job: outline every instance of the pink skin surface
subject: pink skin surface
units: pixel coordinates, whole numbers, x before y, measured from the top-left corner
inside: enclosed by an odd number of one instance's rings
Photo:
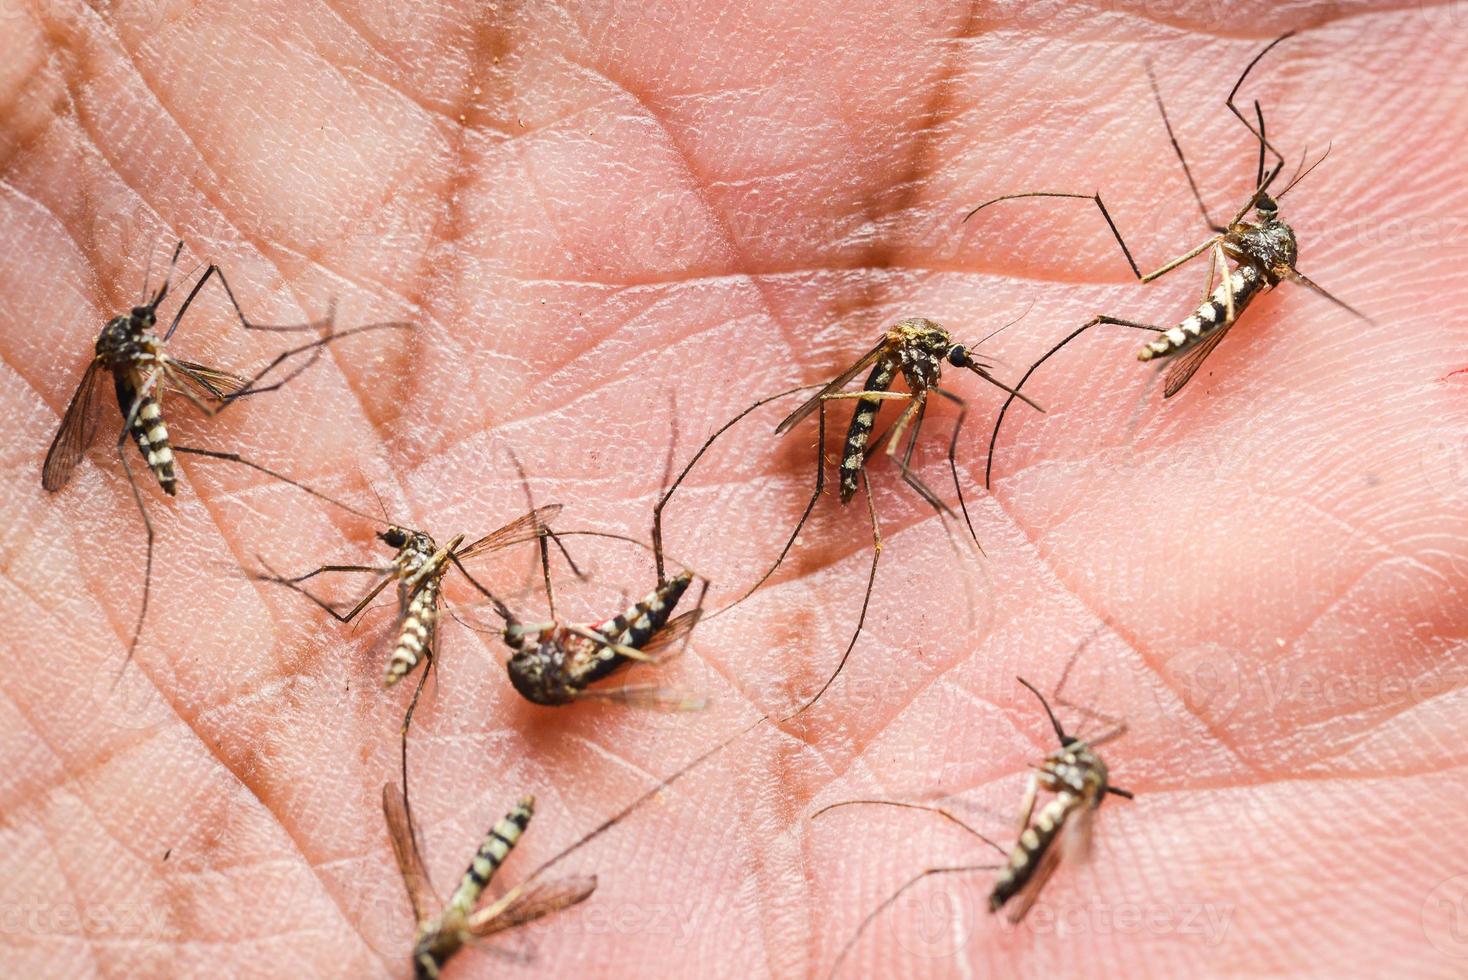
[[[218,261],[256,321],[301,322],[337,303],[342,324],[409,318],[416,332],[346,340],[290,388],[209,420],[169,401],[175,442],[243,451],[375,512],[374,488],[396,520],[471,539],[525,510],[513,448],[539,502],[566,505],[557,525],[646,535],[674,428],[679,459],[753,398],[834,375],[903,315],[933,317],[969,343],[1029,311],[981,350],[1007,379],[1096,311],[1171,325],[1202,295],[1203,264],[1139,287],[1086,202],[1018,202],[959,221],[980,199],[1021,190],[1103,191],[1143,266],[1156,267],[1206,235],[1152,103],[1143,65],[1149,57],[1207,201],[1224,216],[1251,190],[1254,147],[1221,102],[1243,64],[1273,35],[1300,28],[1248,81],[1282,149],[1332,155],[1281,204],[1301,241],[1300,269],[1380,321],[1373,327],[1288,284],[1256,303],[1189,388],[1165,404],[1136,332],[1101,326],[1037,372],[1030,389],[1048,413],[1011,412],[988,495],[981,475],[998,392],[951,369],[946,379],[973,407],[958,458],[983,557],[876,458],[870,472],[885,541],[867,628],[842,677],[807,715],[740,740],[558,868],[601,878],[582,907],[460,955],[450,975],[824,976],[872,907],[924,866],[991,861],[986,847],[933,815],[887,808],[815,809],[859,796],[944,803],[987,834],[1009,840],[1025,775],[1055,741],[1017,672],[1049,691],[1088,635],[1063,695],[1130,724],[1104,751],[1115,782],[1138,794],[1100,809],[1090,863],[1062,866],[1024,927],[985,914],[989,873],[927,880],[875,922],[843,961],[842,975],[1462,974],[1468,967],[1468,808],[1464,802],[1468,475],[1468,200],[1468,10],[1463,3],[1297,3],[723,4],[112,4],[0,4],[1,405],[7,426],[0,564],[7,678],[0,704],[0,962],[6,975],[405,975],[412,924],[378,809],[408,689],[382,690],[384,611],[354,632],[238,568],[386,560],[371,525],[249,471],[183,458],[178,498],[144,488],[160,537],[154,602],[136,661],[113,688],[140,597],[141,528],[115,454],[113,409],[69,487],[45,494],[39,465],[102,322],[135,301],[147,266],[182,236],[187,267]],[[513,694],[498,640],[447,622],[412,744],[414,800],[430,871],[446,892],[489,825],[527,791],[539,813],[495,888],[508,886],[665,775],[765,712],[784,715],[830,673],[853,625],[872,550],[864,505],[825,496],[789,563],[750,601],[700,627],[683,659],[633,676],[707,694],[703,713],[653,714],[601,703],[540,710]],[[726,605],[772,560],[809,493],[816,423],[774,439],[785,403],[751,416],[696,468],[669,510],[668,551],[714,581],[709,604]],[[596,620],[652,584],[650,561],[633,547],[571,538],[593,581],[578,585],[557,565],[562,614]],[[212,286],[173,342],[178,355],[237,370],[264,364],[282,341],[243,333]],[[532,618],[543,615],[528,548],[475,566]],[[943,452],[955,411],[935,403],[915,464],[951,500]],[[321,591],[351,600],[365,577],[341,576]]]

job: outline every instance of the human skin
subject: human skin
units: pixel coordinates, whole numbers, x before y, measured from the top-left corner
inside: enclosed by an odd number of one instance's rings
[[[253,320],[299,323],[336,302],[340,324],[409,319],[415,330],[345,340],[288,388],[207,420],[170,401],[175,442],[241,451],[351,502],[449,537],[483,533],[526,508],[512,449],[538,502],[565,504],[556,526],[646,536],[674,429],[677,461],[754,398],[835,375],[901,316],[931,316],[969,343],[1026,314],[980,350],[1006,380],[1097,311],[1170,326],[1198,302],[1202,264],[1140,287],[1085,201],[1017,202],[959,221],[981,199],[1029,189],[1102,191],[1142,265],[1155,268],[1206,235],[1150,97],[1147,58],[1211,210],[1226,216],[1251,192],[1255,149],[1221,103],[1245,62],[1274,35],[1300,28],[1248,81],[1281,148],[1331,157],[1281,202],[1301,241],[1300,269],[1378,321],[1372,327],[1291,284],[1256,302],[1187,390],[1164,403],[1135,331],[1100,326],[1042,368],[1028,388],[1047,413],[1011,412],[986,494],[982,464],[998,392],[950,368],[945,381],[972,405],[957,458],[982,557],[878,456],[868,468],[885,541],[866,628],[839,680],[800,719],[757,726],[554,869],[599,875],[599,890],[581,907],[461,954],[450,975],[825,976],[867,912],[923,867],[993,861],[987,847],[935,815],[875,806],[813,812],[854,797],[938,803],[1007,842],[1027,771],[1055,742],[1020,673],[1048,693],[1074,659],[1063,697],[1128,723],[1102,750],[1115,782],[1137,794],[1098,811],[1090,863],[1060,867],[1024,927],[985,914],[990,871],[928,880],[879,918],[842,961],[842,975],[1462,974],[1468,954],[1468,809],[1464,803],[1468,470],[1468,344],[1464,344],[1468,23],[1463,4],[1158,3],[986,5],[496,5],[113,4],[108,15],[74,2],[0,6],[0,198],[7,518],[2,522],[6,692],[0,703],[0,958],[8,975],[407,975],[412,922],[378,807],[382,784],[395,780],[406,686],[382,690],[384,613],[355,631],[239,570],[385,560],[374,525],[247,470],[183,459],[177,499],[143,485],[160,539],[152,605],[136,658],[117,681],[140,597],[141,528],[116,455],[110,404],[88,459],[61,493],[41,490],[39,465],[102,322],[135,302],[146,267],[182,236],[187,267],[218,261]],[[784,717],[830,674],[853,627],[872,550],[864,504],[826,494],[787,564],[750,600],[700,627],[680,661],[635,675],[708,695],[707,711],[660,715],[597,702],[550,710],[523,703],[504,680],[501,644],[448,620],[411,742],[412,794],[430,872],[446,891],[496,817],[533,791],[538,814],[494,887],[509,886],[662,778],[765,714]],[[668,552],[711,579],[710,608],[735,600],[777,553],[809,494],[816,423],[773,437],[790,400],[749,417],[700,462],[669,507]],[[579,585],[556,564],[561,613],[592,621],[651,586],[651,562],[633,547],[568,537],[592,580]],[[216,292],[179,328],[175,353],[239,371],[264,364],[282,341],[243,334]],[[524,550],[474,566],[532,618],[544,612]],[[916,461],[923,477],[953,501],[942,452],[955,412],[937,401]],[[492,622],[460,579],[448,591],[468,621]],[[321,591],[349,601],[368,583],[344,575]],[[1084,733],[1103,724],[1067,708],[1061,718]]]

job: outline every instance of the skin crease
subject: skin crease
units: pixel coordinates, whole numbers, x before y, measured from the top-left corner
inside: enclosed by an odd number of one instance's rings
[[[876,459],[870,474],[886,540],[866,632],[843,675],[809,714],[747,736],[556,869],[601,878],[585,906],[460,955],[449,975],[825,976],[866,912],[923,866],[992,861],[984,846],[932,814],[880,808],[812,811],[855,796],[941,802],[990,835],[1009,840],[1026,771],[1055,745],[1017,672],[1049,691],[1086,637],[1064,695],[1130,724],[1103,752],[1115,782],[1138,794],[1100,809],[1090,864],[1062,866],[1022,929],[984,914],[990,873],[927,881],[876,922],[843,962],[843,975],[1365,973],[1460,976],[1468,961],[1465,601],[1468,575],[1468,345],[1464,345],[1468,20],[1462,3],[1116,3],[1100,4],[649,6],[267,4],[8,5],[0,38],[0,197],[6,500],[0,562],[8,676],[0,706],[0,958],[10,975],[406,975],[412,924],[378,808],[408,690],[382,691],[384,612],[355,632],[238,572],[259,554],[281,571],[388,557],[369,524],[243,469],[182,459],[178,499],[144,489],[160,535],[154,602],[136,662],[112,688],[137,609],[143,536],[111,444],[118,418],[109,406],[90,456],[60,494],[41,490],[38,468],[96,334],[182,235],[186,263],[218,261],[256,321],[302,322],[336,300],[342,324],[411,318],[415,333],[347,340],[290,388],[207,421],[169,401],[175,442],[244,451],[375,513],[374,488],[395,519],[471,539],[525,510],[512,448],[538,501],[566,504],[559,526],[645,534],[675,426],[678,459],[755,397],[834,375],[901,316],[931,316],[969,343],[1029,311],[981,350],[1006,380],[1095,311],[1171,325],[1199,301],[1202,264],[1141,288],[1086,202],[1020,202],[959,222],[980,199],[1028,189],[1103,191],[1142,265],[1153,269],[1206,235],[1148,94],[1148,57],[1209,206],[1225,218],[1251,190],[1255,148],[1221,103],[1241,67],[1271,36],[1298,28],[1247,83],[1286,154],[1333,152],[1281,205],[1301,240],[1300,269],[1380,322],[1373,328],[1290,284],[1257,302],[1185,392],[1165,404],[1136,332],[1101,326],[1046,365],[1027,388],[1049,412],[1011,412],[988,496],[981,475],[997,392],[951,369],[945,377],[974,406],[959,451],[982,559]],[[490,825],[527,791],[539,810],[495,889],[515,882],[617,808],[764,711],[781,716],[818,687],[846,644],[871,554],[863,504],[837,508],[833,484],[790,562],[750,601],[699,628],[685,657],[652,676],[710,697],[704,713],[660,716],[609,704],[538,710],[512,693],[498,642],[449,622],[412,742],[414,804],[431,873],[446,893]],[[714,580],[710,605],[733,600],[777,551],[809,492],[815,421],[777,442],[771,432],[793,401],[753,416],[696,469],[669,511],[668,550]],[[652,585],[650,561],[630,547],[570,539],[593,581],[577,585],[557,566],[562,614],[592,621]],[[174,338],[180,356],[235,369],[262,365],[283,343],[242,333],[215,292]],[[530,552],[475,566],[537,617]],[[936,402],[916,462],[950,500],[942,454],[954,411]],[[365,583],[345,575],[322,590],[352,600]]]

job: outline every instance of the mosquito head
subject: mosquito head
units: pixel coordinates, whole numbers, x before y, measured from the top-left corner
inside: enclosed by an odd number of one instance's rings
[[[392,548],[401,549],[406,545],[409,539],[409,532],[403,528],[392,524],[387,530],[378,533],[379,539]]]
[[[1279,208],[1277,201],[1267,193],[1259,195],[1255,209],[1260,218],[1265,221],[1277,220]]]
[[[130,312],[129,325],[131,331],[136,335],[151,330],[156,324],[155,303],[150,305],[134,307]]]
[[[962,344],[953,344],[947,352],[946,357],[949,363],[955,367],[962,368],[972,367],[973,362],[967,349]]]

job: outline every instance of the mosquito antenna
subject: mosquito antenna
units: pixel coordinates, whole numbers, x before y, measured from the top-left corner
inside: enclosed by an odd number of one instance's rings
[[[1170,142],[1181,165],[1190,189],[1208,226],[1214,231],[1220,233],[1225,230],[1211,216],[1177,138],[1163,101],[1152,63],[1149,59],[1144,65],[1155,102],[1160,114]]]
[[[1040,691],[1022,677],[1017,677],[1018,681],[1027,688],[1038,698],[1063,746],[1068,745],[1073,740],[1066,734],[1047,701]]]
[[[1263,184],[1265,169],[1266,151],[1267,143],[1265,122],[1260,101],[1256,98],[1253,103],[1259,130],[1259,151],[1255,186],[1259,187]]]
[[[1327,148],[1318,159],[1302,172],[1293,177],[1284,189],[1279,194],[1275,195],[1276,199],[1283,197],[1285,194],[1306,177],[1328,157],[1331,151],[1333,144],[1328,144]],[[1305,157],[1302,154],[1302,166]]]
[[[673,478],[676,450],[679,437],[676,390],[669,393],[670,419],[670,438],[660,485],[659,498],[659,507],[667,498]],[[654,519],[654,557],[657,580],[660,585],[666,581],[664,563],[664,557],[661,545],[660,520]]]
[[[153,256],[156,252],[157,241],[155,240],[150,244],[150,248],[147,254],[147,261],[145,267],[145,279],[138,305],[142,305],[146,303],[150,292],[151,280],[151,266]]]
[[[168,292],[172,275],[177,265],[179,257],[184,246],[184,242],[180,239],[172,255],[164,281],[158,292],[147,305],[151,308],[156,308],[166,296]]]
[[[1032,310],[1037,300],[1032,299],[1023,312],[1018,315],[994,330],[990,333],[982,338],[975,344],[970,346],[970,350],[982,345],[1008,328],[1015,325],[1024,319]]]
[[[367,485],[375,500],[382,515],[384,524],[389,525],[393,523],[389,516],[382,498],[376,489],[374,484],[369,479]]]

